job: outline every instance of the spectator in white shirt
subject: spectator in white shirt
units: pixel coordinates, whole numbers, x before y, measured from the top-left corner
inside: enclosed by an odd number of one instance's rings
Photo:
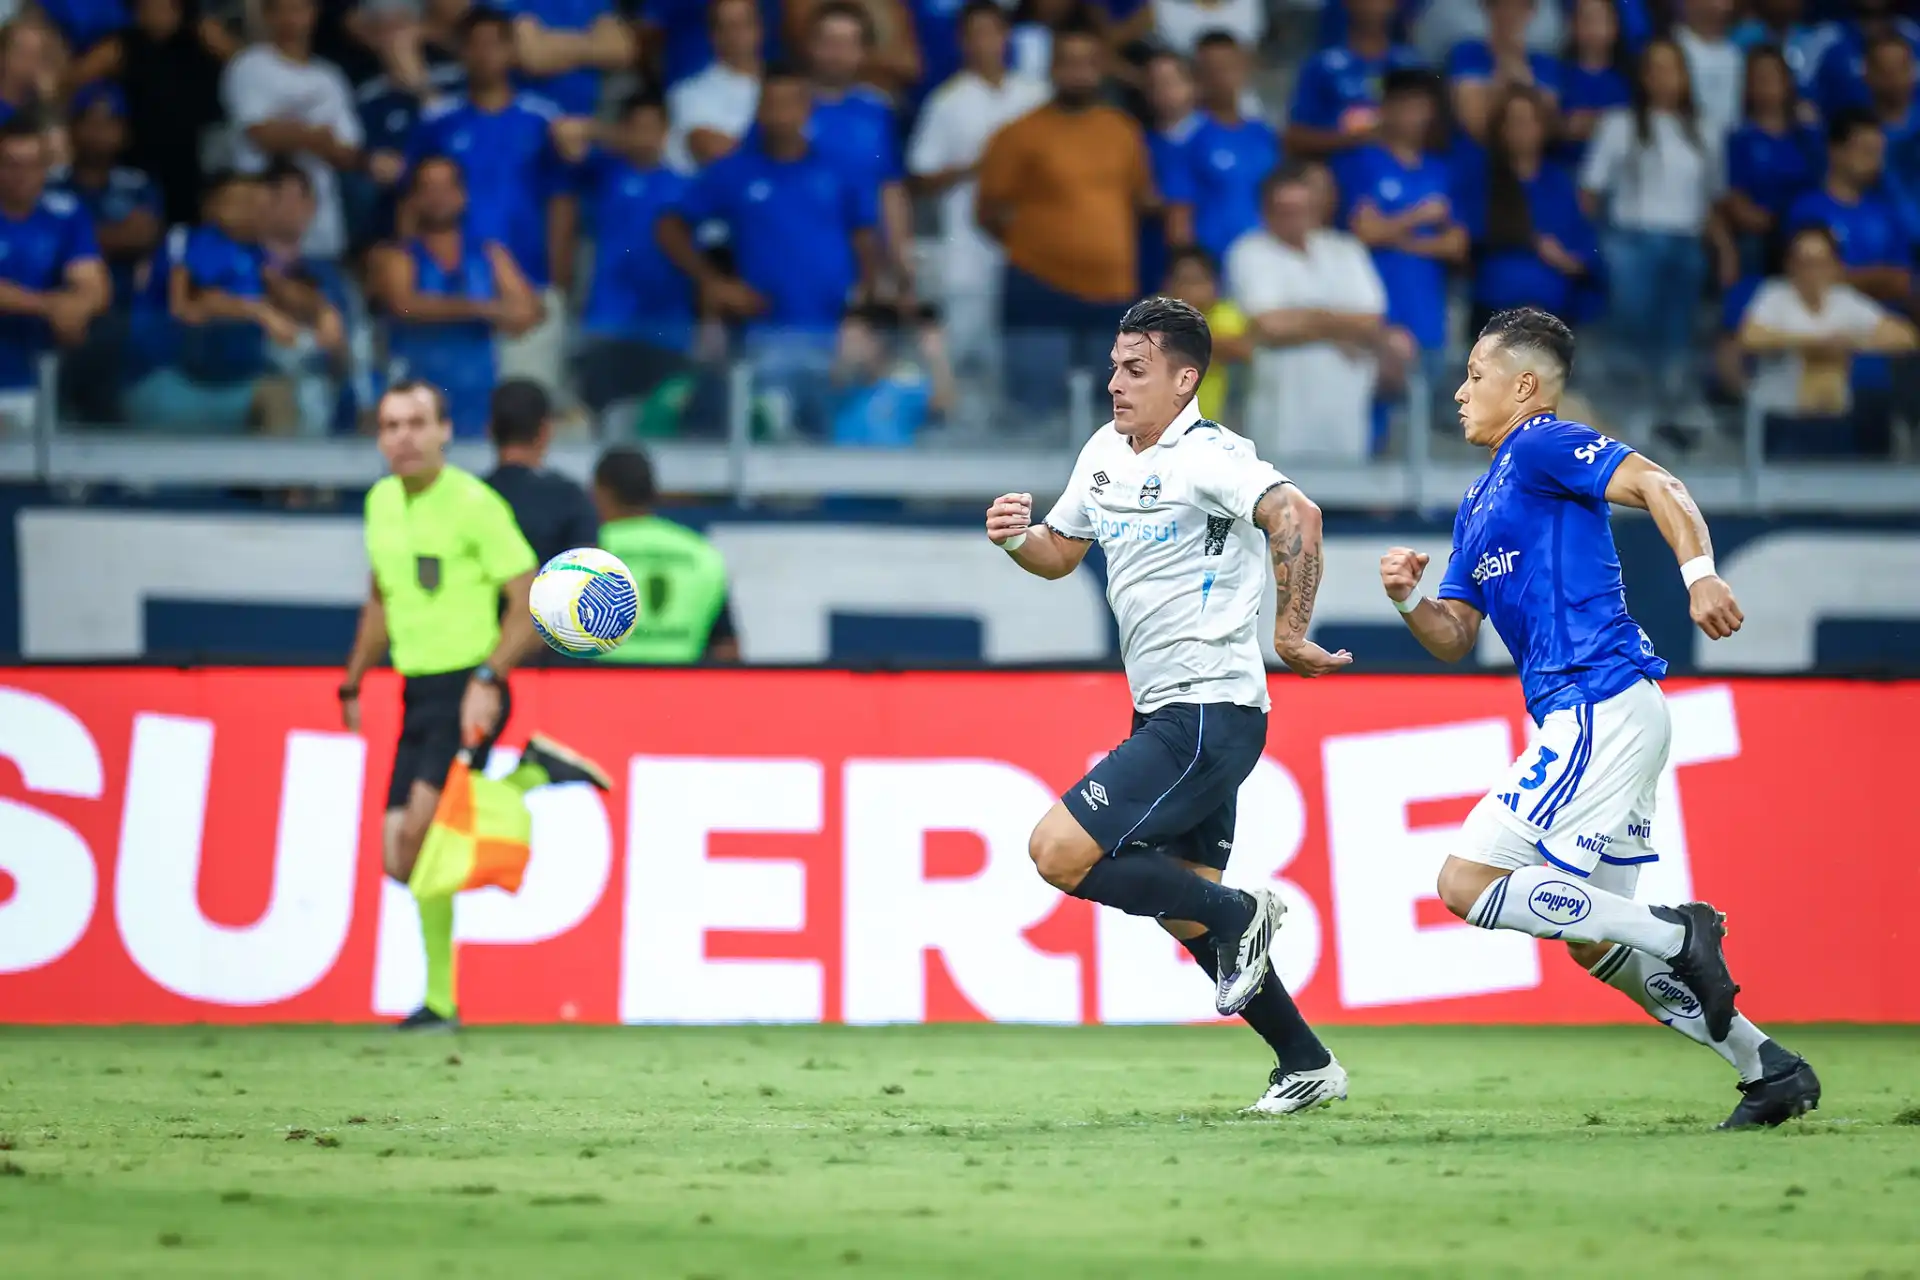
[[[1318,225],[1315,166],[1286,164],[1266,181],[1263,192],[1264,226],[1241,237],[1227,253],[1226,268],[1231,297],[1246,315],[1256,346],[1245,428],[1265,458],[1295,460],[1309,457],[1362,463],[1369,455],[1372,403],[1377,374],[1375,348],[1384,330],[1385,292],[1364,247],[1356,239]]]
[[[308,256],[324,260],[339,259],[346,246],[346,230],[337,170],[356,170],[361,162],[362,128],[349,85],[338,67],[312,56],[311,42],[317,12],[315,0],[266,0],[262,12],[269,39],[241,51],[223,70],[220,95],[228,117],[240,130],[234,157],[236,168],[245,173],[262,173],[275,157],[289,158],[307,172],[318,208],[304,247]]]
[[[1223,32],[1232,36],[1239,45],[1251,49],[1257,48],[1266,34],[1268,18],[1264,0],[1150,0],[1155,34],[1160,44],[1184,57],[1192,57],[1200,38],[1214,32]]]
[[[1709,130],[1721,142],[1741,123],[1745,74],[1745,52],[1729,38],[1734,14],[1733,0],[1684,0],[1680,20],[1673,26],[1672,37],[1686,57],[1691,76],[1694,99],[1703,129]]]
[[[716,59],[705,69],[671,87],[667,100],[671,127],[666,153],[669,166],[688,173],[729,153],[753,123],[758,106],[762,75],[763,24],[758,0],[713,0],[707,15]]]
[[[1617,354],[1630,359],[1635,378],[1650,378],[1661,396],[1690,402],[1698,396],[1691,377],[1694,330],[1707,277],[1703,237],[1711,236],[1724,256],[1735,262],[1733,245],[1713,208],[1725,181],[1721,139],[1701,122],[1690,87],[1687,60],[1673,41],[1654,40],[1642,52],[1631,108],[1608,111],[1597,127],[1580,176],[1582,204],[1593,218],[1603,206],[1610,212],[1610,227],[1602,239],[1611,290],[1611,316],[1618,328]]]
[[[1816,225],[1798,231],[1788,245],[1784,276],[1765,281],[1756,292],[1743,317],[1739,337],[1742,348],[1757,359],[1758,367],[1749,390],[1749,402],[1766,416],[1767,451],[1773,456],[1886,456],[1888,404],[1856,404],[1850,383],[1854,356],[1914,351],[1916,328],[1843,281],[1843,269],[1831,231]]]
[[[907,149],[906,165],[914,194],[940,197],[940,291],[950,354],[956,366],[997,364],[1000,287],[1004,258],[997,244],[980,232],[975,216],[977,164],[988,140],[1003,125],[1046,103],[1051,93],[1047,82],[1007,70],[1008,17],[995,0],[970,0],[959,19],[963,69],[935,90],[923,108]]]

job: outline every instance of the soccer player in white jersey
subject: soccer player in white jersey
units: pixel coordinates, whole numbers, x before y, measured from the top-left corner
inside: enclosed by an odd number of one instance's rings
[[[1313,1033],[1270,968],[1269,949],[1286,908],[1264,887],[1246,893],[1219,883],[1233,845],[1238,789],[1263,754],[1270,701],[1257,627],[1265,576],[1270,572],[1277,591],[1275,647],[1291,670],[1308,678],[1339,670],[1352,660],[1348,652],[1329,653],[1306,637],[1322,568],[1320,510],[1242,438],[1201,416],[1194,398],[1213,350],[1207,321],[1187,303],[1156,297],[1133,306],[1121,321],[1111,357],[1113,419],[1086,443],[1060,499],[1042,524],[1033,524],[1031,494],[1004,494],[988,508],[985,533],[1027,572],[1054,580],[1073,572],[1095,540],[1103,547],[1134,709],[1132,734],[1063,795],[1032,832],[1029,851],[1042,878],[1064,892],[1161,923],[1216,982],[1216,1006],[1223,1015],[1238,1013],[1272,1046],[1278,1062],[1252,1111],[1283,1114],[1346,1096],[1347,1075]]]
[[[1472,652],[1482,617],[1489,619],[1515,659],[1538,734],[1504,779],[1474,808],[1438,878],[1438,895],[1453,913],[1476,926],[1565,940],[1574,959],[1665,1024],[1716,1051],[1739,1071],[1742,1100],[1721,1128],[1779,1124],[1817,1106],[1821,1086],[1811,1067],[1740,1015],[1721,945],[1724,918],[1707,904],[1644,905],[1633,898],[1641,866],[1659,858],[1650,841],[1657,785],[1669,754],[1670,718],[1658,684],[1667,668],[1628,611],[1610,524],[1610,503],[1648,511],[1677,557],[1696,625],[1715,641],[1736,632],[1744,619],[1731,589],[1715,572],[1707,524],[1679,479],[1589,426],[1560,419],[1556,409],[1573,357],[1574,337],[1559,318],[1522,307],[1493,316],[1470,353],[1466,378],[1456,395],[1467,441],[1491,451],[1491,465],[1463,497],[1455,522],[1452,555],[1436,599],[1415,593],[1429,557],[1406,547],[1390,549],[1380,563],[1385,591],[1425,649],[1451,662]]]

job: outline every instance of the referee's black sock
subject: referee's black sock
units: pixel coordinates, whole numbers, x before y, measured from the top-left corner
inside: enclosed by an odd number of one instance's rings
[[[1099,859],[1071,893],[1076,896],[1141,917],[1198,921],[1222,937],[1237,938],[1252,920],[1254,901],[1246,894],[1200,876],[1179,861],[1152,849],[1125,852]]]
[[[1277,975],[1271,973],[1253,998],[1241,1011],[1240,1016],[1261,1036],[1274,1052],[1281,1070],[1288,1072],[1317,1069],[1328,1065],[1332,1057],[1302,1016]],[[1196,938],[1181,940],[1183,946],[1209,978],[1217,980],[1216,946],[1211,935],[1203,934]]]

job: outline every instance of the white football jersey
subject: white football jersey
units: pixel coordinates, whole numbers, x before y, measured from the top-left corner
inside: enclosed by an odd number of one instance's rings
[[[1100,542],[1108,564],[1107,597],[1118,622],[1122,655],[1135,707],[1144,713],[1175,702],[1227,702],[1266,709],[1270,706],[1258,623],[1264,583],[1272,574],[1265,535],[1251,520],[1259,497],[1287,478],[1258,457],[1250,441],[1201,417],[1196,403],[1188,405],[1153,446],[1137,454],[1110,421],[1083,446],[1068,485],[1044,523],[1064,535]]]

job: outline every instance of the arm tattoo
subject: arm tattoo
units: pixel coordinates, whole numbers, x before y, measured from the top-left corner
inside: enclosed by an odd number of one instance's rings
[[[1275,494],[1280,486],[1274,486],[1261,500],[1268,510],[1255,512],[1262,517],[1259,522],[1268,535],[1276,592],[1276,618],[1282,627],[1299,637],[1305,637],[1322,571],[1322,556],[1318,538],[1308,547],[1293,503],[1281,499],[1266,505],[1267,496]]]

